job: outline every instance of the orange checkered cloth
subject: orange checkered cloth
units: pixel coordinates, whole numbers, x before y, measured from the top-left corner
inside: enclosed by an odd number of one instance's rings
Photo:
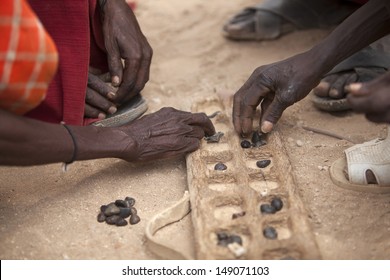
[[[45,97],[50,82],[56,72],[58,61],[58,54],[54,42],[45,30],[36,15],[25,0],[1,0],[0,8],[0,108],[17,114],[22,115],[36,107],[42,102]]]

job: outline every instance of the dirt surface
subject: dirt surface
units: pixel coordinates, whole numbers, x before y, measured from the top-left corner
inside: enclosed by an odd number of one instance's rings
[[[158,258],[146,247],[144,233],[146,223],[156,214],[180,199],[187,186],[185,158],[158,162],[145,164],[131,164],[115,159],[109,159],[74,163],[67,173],[62,173],[60,164],[27,168],[5,167],[0,168],[0,259],[153,259]],[[221,26],[229,16],[245,6],[257,2],[247,0],[227,1],[217,0],[211,1],[193,0],[189,1],[171,0],[160,1],[142,0],[138,6],[137,15],[142,28],[154,49],[154,55],[150,80],[143,94],[149,104],[149,114],[166,105],[189,111],[192,103],[217,92],[234,93],[243,83],[257,66],[280,60],[305,50],[328,34],[329,30],[299,31],[272,42],[231,42],[221,36]],[[307,210],[309,221],[323,259],[390,259],[390,195],[360,193],[341,189],[332,183],[327,169],[352,143],[309,132],[303,129],[302,125],[324,129],[349,137],[354,141],[359,142],[385,135],[385,126],[369,123],[361,116],[353,113],[331,114],[317,111],[307,98],[286,111],[277,128],[288,152],[300,196]],[[119,228],[97,223],[96,216],[100,205],[127,196],[134,196],[141,221],[136,225]],[[187,216],[184,220],[159,233],[161,238],[184,250],[193,251],[193,239],[191,219]]]

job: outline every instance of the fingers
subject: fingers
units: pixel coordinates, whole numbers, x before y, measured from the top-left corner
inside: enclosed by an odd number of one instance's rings
[[[216,132],[213,124],[206,114],[202,113],[195,113],[193,114],[189,113],[191,114],[189,119],[186,123],[195,127],[199,127],[202,131],[202,135],[198,138],[200,138],[204,137],[204,135],[210,136],[215,134]]]
[[[101,112],[104,116],[107,114],[112,114],[116,112],[117,110],[116,106],[111,102],[107,99],[105,98],[95,91],[89,88],[87,88],[86,96],[85,100],[86,104],[90,107],[92,107],[85,111],[87,111],[87,115],[86,116],[94,118],[98,117]],[[90,109],[93,108],[94,110]]]
[[[116,94],[115,93],[116,90],[107,84],[103,81],[97,76],[91,73],[88,73],[88,87],[94,90],[103,96],[109,99],[114,99]]]
[[[105,44],[107,52],[108,65],[110,74],[111,76],[111,83],[116,87],[120,85],[122,80],[123,74],[123,67],[120,53],[118,45],[112,40],[106,40],[105,38]]]
[[[285,103],[280,101],[277,95],[275,97],[266,110],[263,114],[262,119],[261,127],[261,131],[264,133],[268,133],[273,129],[274,123],[275,125],[282,115],[283,111],[289,106]]]
[[[140,61],[137,59],[125,59],[125,66],[123,74],[123,78],[119,88],[117,92],[117,97],[115,101],[121,104],[129,100],[136,95],[133,91],[138,73],[140,65]]]
[[[95,108],[87,104],[85,104],[84,112],[84,116],[88,118],[97,118],[101,120],[106,118],[106,114]]]

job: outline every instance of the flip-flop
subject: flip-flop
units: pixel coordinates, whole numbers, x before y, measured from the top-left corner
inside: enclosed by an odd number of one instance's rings
[[[333,182],[338,186],[346,189],[363,192],[380,193],[390,193],[390,136],[383,140],[376,139],[362,144],[355,145],[345,150],[345,157],[336,160],[332,165],[330,169],[330,175]],[[370,170],[376,178],[377,184],[367,184],[366,171]],[[348,179],[346,178],[345,171],[346,169],[348,173]]]
[[[113,114],[102,120],[93,123],[91,124],[95,126],[106,127],[114,127],[121,126],[130,122],[138,118],[146,112],[148,108],[147,103],[140,94],[129,101],[131,102],[124,104],[118,108],[117,112]]]
[[[237,40],[266,40],[278,38],[282,35],[298,29],[325,28],[337,25],[359,7],[357,5],[346,2],[339,3],[335,1],[318,0],[314,1],[310,0],[265,0],[259,4],[245,9],[228,20],[223,27],[223,33],[227,38]]]
[[[349,57],[336,66],[328,73],[324,77],[331,75],[354,71],[357,75],[359,79],[355,82],[367,82],[383,74],[390,69],[390,53],[382,50],[376,47],[369,46]],[[343,111],[351,109],[345,97],[343,98],[337,99],[326,97],[321,97],[311,93],[311,101],[315,107],[321,110],[330,112]],[[389,44],[390,40],[386,39],[385,44]]]

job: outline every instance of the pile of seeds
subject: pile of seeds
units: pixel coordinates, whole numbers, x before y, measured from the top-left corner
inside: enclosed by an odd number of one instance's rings
[[[100,211],[97,217],[97,221],[101,223],[105,222],[110,225],[122,226],[126,226],[128,223],[126,218],[130,217],[129,222],[132,225],[136,224],[140,222],[140,218],[137,214],[137,209],[134,207],[135,203],[135,199],[131,197],[126,197],[125,200],[117,200],[106,205],[102,205],[100,208]]]
[[[273,198],[270,204],[262,204],[260,207],[260,209],[261,213],[268,214],[273,214],[279,211],[283,208],[283,202],[280,198],[276,197],[274,198]]]

